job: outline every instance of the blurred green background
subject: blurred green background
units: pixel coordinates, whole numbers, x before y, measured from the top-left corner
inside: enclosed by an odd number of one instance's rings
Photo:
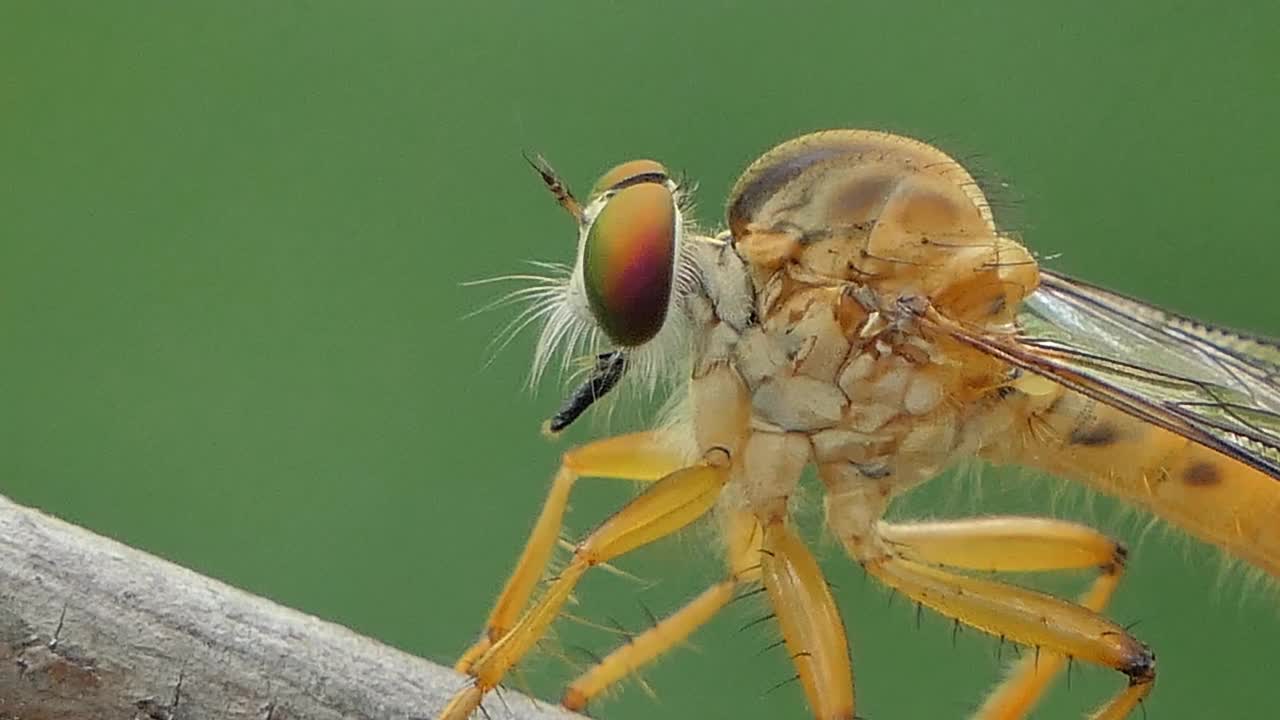
[[[4,2],[0,4],[0,493],[434,660],[449,661],[474,637],[530,525],[564,444],[643,422],[644,405],[578,426],[557,445],[537,433],[561,395],[554,378],[532,395],[522,390],[533,338],[525,333],[487,367],[486,345],[515,311],[462,317],[494,296],[494,288],[460,288],[461,281],[523,270],[523,259],[571,260],[573,231],[520,158],[521,149],[541,151],[580,190],[617,160],[650,155],[700,181],[699,218],[716,225],[728,187],[745,164],[777,141],[829,125],[887,128],[931,139],[979,168],[1012,225],[1055,267],[1205,318],[1280,336],[1275,274],[1280,258],[1277,3],[1004,3],[474,2]],[[1080,503],[1050,480],[1002,481],[992,472],[980,486],[941,480],[910,499],[911,514],[946,515],[1017,509],[1086,518],[1135,543],[1132,570],[1113,609],[1159,652],[1161,676],[1146,712],[1150,718],[1259,717],[1274,712],[1280,626],[1272,590],[1225,571],[1218,554],[1125,517],[1106,502]],[[917,631],[910,608],[886,600],[810,523],[843,606],[853,646],[861,716],[873,719],[961,717],[999,675],[995,642],[929,617]],[[595,711],[612,719],[805,717],[796,684],[765,692],[793,672],[765,629],[738,630],[763,610],[741,602],[695,638],[700,651],[683,650],[645,673],[657,700],[632,684]],[[620,563],[653,587],[605,575],[587,580],[575,613],[606,625],[643,626],[644,607],[665,611],[718,575],[717,563],[696,532]],[[1077,667],[1070,690],[1062,683],[1036,718],[1075,718],[1121,683],[1113,673]],[[624,484],[588,480],[575,500],[570,527],[581,532],[634,492]],[[526,683],[551,698],[573,672],[549,652],[527,665]],[[603,652],[615,638],[567,623],[564,643]]]

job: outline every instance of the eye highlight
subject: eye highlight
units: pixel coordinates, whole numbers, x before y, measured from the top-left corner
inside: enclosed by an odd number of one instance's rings
[[[586,232],[583,253],[583,279],[589,307],[601,329],[614,343],[624,347],[639,346],[656,336],[665,321],[672,289],[676,254],[678,211],[665,168],[655,161],[639,160],[619,165],[603,175],[592,190],[593,198],[601,198],[603,205]]]

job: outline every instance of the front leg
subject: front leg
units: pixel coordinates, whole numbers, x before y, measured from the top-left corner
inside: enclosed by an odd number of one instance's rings
[[[536,586],[542,577],[559,537],[571,490],[579,476],[588,476],[652,482],[684,466],[684,460],[663,441],[659,433],[650,431],[622,435],[595,441],[565,452],[539,517],[513,570],[488,617],[483,635],[457,661],[454,669],[465,673],[496,642],[511,629],[527,605]]]
[[[473,683],[453,697],[438,720],[466,720],[479,707],[484,695],[498,685],[509,670],[543,637],[586,570],[680,530],[704,515],[715,503],[729,476],[730,458],[725,450],[717,448],[707,453],[702,463],[676,471],[659,480],[605,521],[577,546],[569,563],[550,584],[540,597],[517,618],[510,630],[494,641],[477,657],[466,671]]]
[[[733,600],[735,592],[745,584],[756,582],[760,579],[762,531],[755,518],[745,512],[730,513],[725,523],[728,577],[708,588],[695,598],[645,631],[631,638],[576,679],[566,688],[561,701],[563,706],[573,711],[582,711],[590,701],[618,681],[681,643]]]

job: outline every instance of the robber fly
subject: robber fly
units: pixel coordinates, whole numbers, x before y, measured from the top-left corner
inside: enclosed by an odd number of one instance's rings
[[[929,144],[881,132],[833,129],[784,142],[751,164],[733,188],[727,207],[727,231],[701,235],[682,213],[682,192],[662,164],[647,160],[624,163],[604,174],[581,204],[544,162],[534,162],[544,181],[578,225],[577,261],[562,279],[549,281],[526,318],[545,320],[534,364],[540,371],[558,351],[595,353],[595,370],[549,423],[558,432],[627,376],[670,387],[678,408],[658,429],[597,440],[566,452],[540,516],[480,638],[456,664],[470,679],[439,717],[466,719],[547,630],[584,572],[713,514],[723,531],[725,575],[698,596],[598,662],[566,687],[561,704],[580,710],[610,685],[684,640],[744,589],[763,586],[815,719],[854,718],[852,666],[840,614],[817,562],[790,525],[788,505],[804,469],[813,464],[824,487],[825,523],[853,559],[882,584],[960,625],[1030,648],[975,713],[979,719],[1023,719],[1068,659],[1115,669],[1128,681],[1091,716],[1103,720],[1125,718],[1153,691],[1155,654],[1103,612],[1125,569],[1126,552],[1118,542],[1084,525],[1049,518],[988,517],[940,522],[890,523],[882,518],[893,499],[967,457],[1029,467],[1073,479],[1145,509],[1275,576],[1280,576],[1280,343],[1210,326],[1040,267],[1025,246],[998,227],[983,191],[962,165]],[[542,584],[572,485],[580,475],[648,482],[644,491],[578,542],[566,566]],[[1083,569],[1098,572],[1083,596],[1071,601],[1002,581],[989,573]]]

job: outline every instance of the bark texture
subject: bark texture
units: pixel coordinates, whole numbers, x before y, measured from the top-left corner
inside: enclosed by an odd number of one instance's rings
[[[393,719],[430,718],[464,682],[459,674],[320,619],[281,606],[0,497],[0,720],[108,719],[199,720],[214,718],[268,720]],[[507,690],[485,703],[491,717],[566,720],[579,717]]]

